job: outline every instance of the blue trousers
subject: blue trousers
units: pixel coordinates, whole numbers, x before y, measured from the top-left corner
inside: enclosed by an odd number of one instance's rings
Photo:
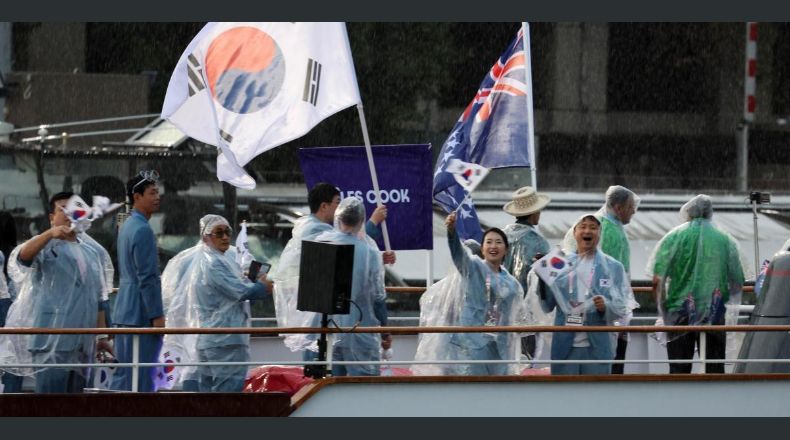
[[[13,301],[9,298],[2,298],[0,301],[0,327],[5,327],[6,317],[9,309]],[[4,276],[1,272],[0,276]],[[0,270],[2,267],[0,265]]]
[[[332,376],[380,376],[380,366],[377,364],[366,365],[362,364],[352,365],[338,365],[332,364]],[[356,361],[363,360],[354,356],[351,350],[348,347],[336,346],[333,349],[332,361]],[[370,360],[375,361],[379,361],[379,358],[371,359]]]
[[[6,371],[2,376],[2,381],[4,388],[4,393],[18,393],[22,392],[22,386],[24,377],[12,374]]]
[[[551,364],[551,375],[598,375],[611,374],[611,364],[607,363],[595,364],[567,364]],[[589,360],[593,359],[592,352],[590,347],[573,347],[565,360]]]
[[[200,392],[240,392],[243,390],[248,366],[201,366],[198,367],[198,373],[200,377],[199,388]],[[232,346],[217,347],[204,349],[198,349],[198,357],[200,362],[248,362],[247,347],[243,345],[234,345]]]
[[[139,358],[139,362],[144,363],[157,363],[162,344],[162,335],[139,335],[140,341]],[[119,334],[115,336],[115,349],[116,359],[121,363],[132,363],[133,335],[129,334]],[[118,368],[114,374],[111,389],[124,391],[132,391],[132,368]],[[156,372],[156,368],[148,367],[144,368],[140,368],[138,392],[154,392],[154,379]]]
[[[455,366],[455,374],[460,375],[473,375],[478,376],[499,375],[507,375],[509,365],[504,363],[496,364],[464,364],[450,365],[451,368]],[[461,348],[459,351],[459,359],[478,360],[502,360],[497,346],[496,342],[492,341],[482,347],[477,349],[471,349]]]
[[[40,394],[53,393],[82,393],[86,385],[86,379],[84,375],[77,371],[73,370],[57,368],[48,368],[37,373],[36,374],[35,392]]]
[[[2,381],[4,388],[4,393],[21,393],[23,377],[12,374],[8,372],[4,372],[2,375]],[[7,313],[12,303],[11,298],[2,298],[0,301],[0,327],[4,327],[6,319]],[[4,276],[1,272],[0,276]]]

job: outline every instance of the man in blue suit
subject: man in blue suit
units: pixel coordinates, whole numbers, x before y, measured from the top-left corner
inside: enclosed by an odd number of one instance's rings
[[[159,210],[160,200],[157,184],[158,174],[154,171],[145,171],[127,181],[127,197],[133,208],[131,214],[121,228],[118,239],[118,268],[120,275],[120,286],[114,307],[112,321],[116,327],[165,327],[165,321],[162,300],[156,238],[148,222],[152,215]],[[163,335],[139,335],[140,346],[138,362],[153,363],[158,361]],[[115,348],[117,360],[122,363],[132,362],[132,351],[133,335],[117,335]],[[132,390],[132,368],[119,368],[114,374],[111,389],[120,390]],[[145,392],[154,392],[153,376],[155,368],[140,368],[138,391]]]
[[[555,326],[576,326],[581,330],[586,326],[607,326],[627,314],[629,283],[622,264],[597,249],[600,238],[600,222],[593,214],[582,216],[573,229],[577,245],[576,252],[569,255],[567,259],[572,269],[559,275],[550,287],[541,281],[539,288],[542,309],[548,313],[556,308]],[[555,332],[552,339],[551,360],[610,360],[614,359],[615,333],[577,331],[573,332]],[[581,364],[552,364],[551,369],[553,375],[574,374],[611,374],[611,363]]]

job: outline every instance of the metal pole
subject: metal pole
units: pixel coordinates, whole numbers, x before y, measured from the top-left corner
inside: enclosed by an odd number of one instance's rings
[[[538,188],[537,183],[537,176],[536,172],[537,168],[536,157],[536,146],[534,130],[534,117],[531,60],[530,36],[528,23],[522,21],[523,41],[525,56],[525,69],[527,92],[527,106],[529,153],[530,155],[531,185],[536,192]]]
[[[357,107],[364,139],[368,163],[376,199],[377,206],[382,206],[381,197],[377,175],[374,164],[371,146],[366,125],[366,121],[362,104],[360,102]],[[386,220],[382,220],[381,224],[385,248],[387,251],[391,250]]]
[[[706,345],[706,332],[700,332],[699,353],[699,358],[702,363],[702,372],[703,374],[707,373]]]
[[[326,353],[327,351],[327,360],[326,358],[327,363],[326,365],[327,373],[331,375],[332,370],[333,366],[332,367],[333,351],[333,344],[334,334],[325,334],[328,336]]]
[[[754,239],[754,260],[755,264],[754,268],[755,272],[755,277],[759,276],[760,269],[760,265],[758,233],[758,225],[757,204],[756,200],[752,200],[753,217]]]
[[[426,289],[430,287],[433,283],[434,273],[433,250],[427,250],[427,254],[426,258],[427,262],[426,286]]]
[[[132,340],[132,360],[133,364],[132,379],[132,392],[139,392],[139,363],[140,347],[139,334],[134,334]]]
[[[747,122],[744,122],[737,127],[736,132],[737,158],[737,191],[742,192],[747,192],[748,172],[748,138],[749,126]]]

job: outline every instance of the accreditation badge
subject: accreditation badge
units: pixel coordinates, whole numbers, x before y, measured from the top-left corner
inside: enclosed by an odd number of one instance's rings
[[[578,313],[569,313],[566,317],[566,321],[565,325],[568,326],[583,326],[583,322],[584,318],[582,314]]]

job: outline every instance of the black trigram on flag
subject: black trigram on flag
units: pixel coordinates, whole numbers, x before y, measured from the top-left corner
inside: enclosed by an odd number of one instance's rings
[[[202,78],[202,74],[199,61],[193,54],[188,55],[188,62],[187,66],[189,81],[188,80],[189,94],[190,97],[201,91],[205,88],[205,85]]]
[[[319,89],[322,65],[313,59],[308,59],[308,63],[304,90],[303,101],[308,102],[315,106],[317,105],[317,101]]]

